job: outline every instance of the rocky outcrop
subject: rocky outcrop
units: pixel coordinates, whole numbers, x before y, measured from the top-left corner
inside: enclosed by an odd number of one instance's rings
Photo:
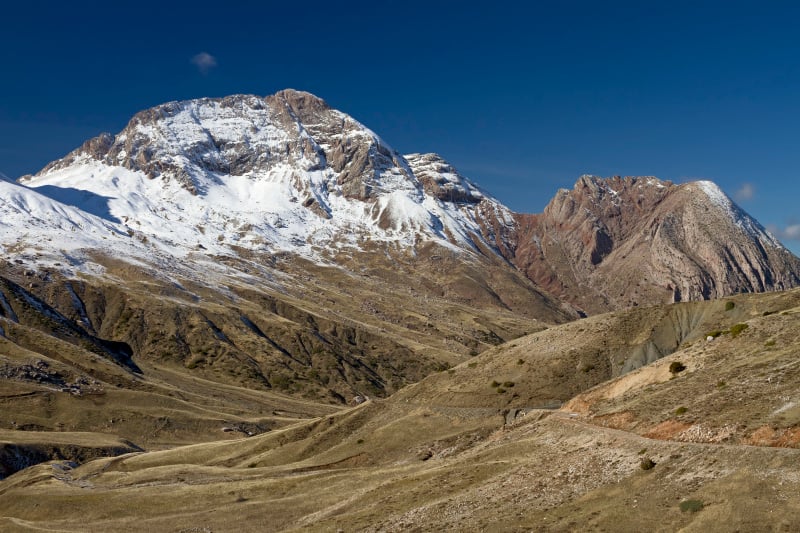
[[[56,474],[68,471],[80,464],[99,457],[113,457],[125,454],[144,451],[133,443],[122,440],[112,443],[102,442],[113,440],[105,435],[100,436],[100,443],[96,445],[74,443],[58,434],[55,438],[46,433],[34,433],[43,441],[38,443],[24,442],[9,442],[9,435],[13,441],[13,433],[4,432],[5,439],[0,443],[0,480],[31,466],[48,461],[61,461],[53,465],[53,470]]]
[[[384,174],[397,174],[412,182],[416,181],[404,160],[376,135],[347,115],[331,108],[321,99],[309,93],[287,89],[270,96],[236,95],[215,99],[207,98],[181,102],[171,102],[137,113],[117,136],[105,133],[87,142],[64,158],[48,165],[38,174],[46,174],[87,158],[145,173],[150,178],[164,177],[178,180],[188,190],[198,194],[201,187],[199,177],[216,173],[236,176],[265,174],[282,165],[308,171],[330,168],[337,174],[337,180],[345,197],[367,200],[381,187]]]
[[[519,226],[518,244],[511,259],[530,279],[555,294],[591,313],[636,305],[715,298],[742,292],[759,292],[786,289],[800,285],[800,261],[711,182],[694,182],[678,185],[651,177],[600,178],[583,175],[571,190],[561,189],[540,215],[517,215]]]

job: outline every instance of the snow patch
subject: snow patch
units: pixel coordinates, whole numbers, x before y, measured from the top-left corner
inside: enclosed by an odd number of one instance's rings
[[[734,203],[715,183],[707,180],[702,180],[695,183],[706,195],[712,203],[720,209],[750,238],[768,245],[775,248],[785,249],[778,239],[770,233],[759,223],[751,217]]]

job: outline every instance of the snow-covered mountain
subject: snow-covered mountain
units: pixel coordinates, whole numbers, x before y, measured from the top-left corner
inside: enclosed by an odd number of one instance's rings
[[[178,256],[201,249],[211,254],[227,252],[231,245],[259,251],[288,251],[319,262],[341,250],[365,250],[377,241],[411,248],[420,241],[432,241],[445,247],[473,253],[490,243],[483,239],[487,214],[511,228],[513,221],[512,213],[433,154],[402,157],[365,126],[308,93],[286,90],[269,97],[241,96],[168,103],[137,114],[117,136],[105,134],[89,141],[63,159],[52,163],[36,175],[19,180],[23,185],[94,215],[91,223],[142,241]],[[31,207],[33,216],[40,218],[39,207],[49,210],[41,203]],[[72,218],[77,211],[61,209]],[[60,229],[67,222],[53,221]]]

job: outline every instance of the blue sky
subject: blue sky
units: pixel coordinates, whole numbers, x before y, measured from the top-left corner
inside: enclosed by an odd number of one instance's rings
[[[678,182],[696,178],[712,179],[795,251],[800,254],[800,134],[800,4],[789,2],[583,2],[489,2],[472,6],[459,2],[319,2],[198,2],[174,9],[166,2],[28,2],[5,6],[0,31],[0,171],[13,178],[36,171],[102,131],[118,132],[136,111],[167,101],[239,93],[270,94],[287,87],[311,91],[370,127],[401,152],[436,151],[516,211],[539,212],[559,187],[571,187],[579,175],[653,175]]]

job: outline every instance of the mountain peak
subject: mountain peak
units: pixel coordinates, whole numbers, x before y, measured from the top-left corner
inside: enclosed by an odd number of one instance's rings
[[[438,155],[413,153],[407,160],[366,127],[310,93],[288,89],[266,97],[243,95],[170,102],[136,113],[120,133],[100,135],[21,183],[82,201],[76,190],[92,194],[91,202],[107,204],[105,208],[94,206],[108,221],[123,222],[156,238],[181,229],[180,242],[200,243],[205,250],[218,250],[229,238],[241,245],[298,251],[314,257],[333,253],[340,246],[359,250],[362,242],[436,243],[470,253],[497,245],[493,229],[510,224],[510,212],[466,179]],[[472,212],[485,202],[480,212]]]
[[[713,298],[740,292],[756,292],[794,287],[800,283],[800,262],[756,221],[732,202],[716,184],[706,181],[691,182],[678,185],[651,176],[602,178],[585,174],[577,180],[573,189],[561,189],[541,214],[522,218],[522,232],[514,258],[515,264],[546,289],[591,312],[645,303]]]

